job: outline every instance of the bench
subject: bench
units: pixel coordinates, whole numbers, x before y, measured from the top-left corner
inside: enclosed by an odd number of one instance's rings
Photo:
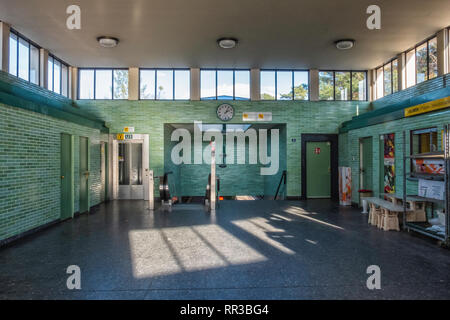
[[[365,198],[365,199],[369,204],[370,207],[368,223],[372,225],[375,225],[379,228],[381,228],[386,231],[389,230],[395,230],[400,231],[399,224],[398,214],[403,213],[404,209],[403,206],[375,197]],[[414,210],[407,208],[406,212],[411,214]]]
[[[426,204],[427,202],[425,198],[418,196],[410,195],[406,195],[406,201],[409,207],[413,211],[407,215],[407,222],[426,222]],[[382,195],[386,197],[395,204],[402,206],[403,201],[403,197],[392,193],[385,193],[380,195]]]

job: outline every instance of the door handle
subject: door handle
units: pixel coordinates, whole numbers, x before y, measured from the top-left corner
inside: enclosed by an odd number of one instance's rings
[[[62,176],[61,175],[61,179],[64,179],[66,177]]]

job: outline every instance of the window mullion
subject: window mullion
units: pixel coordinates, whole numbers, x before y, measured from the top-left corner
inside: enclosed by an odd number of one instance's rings
[[[31,49],[30,42],[27,41],[29,51],[28,52],[28,59],[29,57],[28,64],[28,81],[31,82],[31,69],[30,71],[31,67]]]
[[[112,69],[111,72],[112,87],[111,90],[112,96],[112,100],[114,100],[114,69]]]
[[[173,95],[172,99],[175,100],[175,69],[172,70],[173,76],[173,90],[172,88]]]
[[[278,86],[277,88],[278,83],[277,76],[278,76],[278,72],[279,71],[275,70],[275,100],[278,100],[277,94],[278,92]]]
[[[17,42],[16,46],[17,48],[16,53],[17,57],[16,70],[17,68],[16,74],[18,78],[19,76],[19,43],[20,39],[18,35],[16,36]]]
[[[157,97],[157,75],[158,69],[155,69],[155,87],[154,100],[158,100]]]
[[[333,71],[333,101],[336,101],[336,73],[337,72]]]
[[[233,70],[233,100],[235,100],[235,70]]]
[[[294,101],[294,95],[295,97],[294,91],[295,87],[294,82],[294,70],[291,71],[292,75],[292,97],[291,97],[292,99],[290,100]]]
[[[98,70],[94,69],[94,80],[93,84],[94,88],[94,100],[95,100],[97,99],[96,94],[96,71]]]

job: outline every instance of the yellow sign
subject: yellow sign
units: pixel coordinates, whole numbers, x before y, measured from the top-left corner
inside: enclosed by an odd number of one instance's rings
[[[133,133],[134,131],[134,127],[124,127],[124,128],[123,132],[128,133]]]
[[[450,97],[446,97],[444,98],[438,99],[430,102],[407,108],[404,111],[404,116],[407,117],[413,116],[438,110],[450,107]]]
[[[116,139],[119,140],[132,140],[134,138],[133,135],[134,134],[128,134],[120,133],[116,135]]]

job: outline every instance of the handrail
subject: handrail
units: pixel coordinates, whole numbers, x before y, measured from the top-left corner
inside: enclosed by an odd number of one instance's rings
[[[285,169],[283,172],[278,186],[277,189],[274,199],[275,200],[276,200],[282,183],[284,180],[284,185],[286,185],[287,172]]]

